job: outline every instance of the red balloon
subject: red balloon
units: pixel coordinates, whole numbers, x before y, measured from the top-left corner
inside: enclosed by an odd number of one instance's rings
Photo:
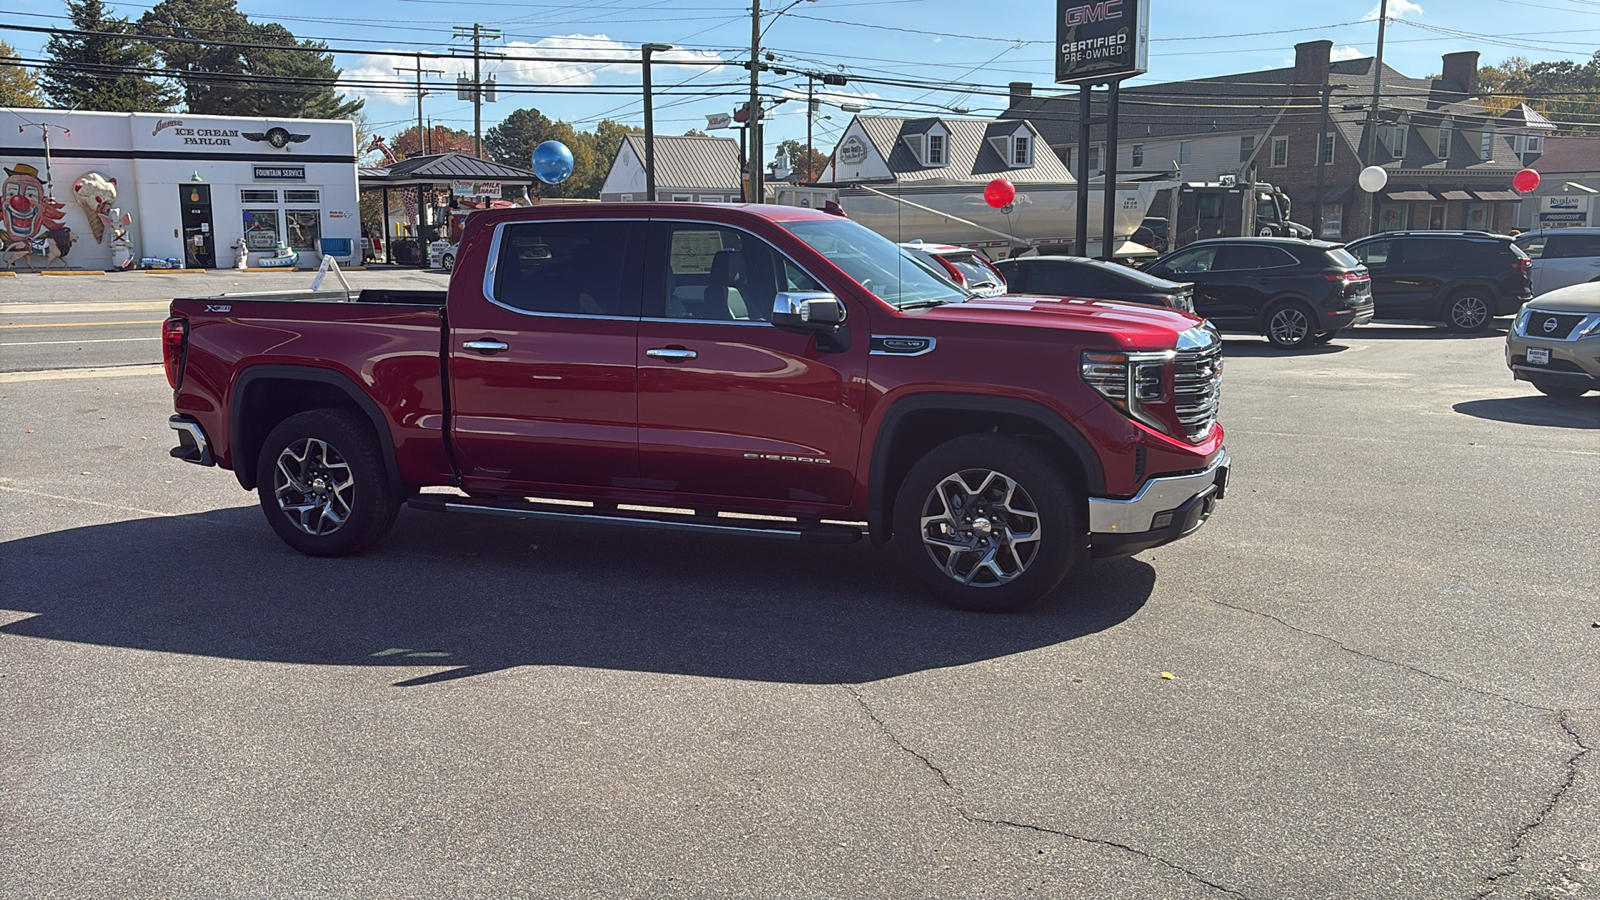
[[[1513,190],[1523,193],[1528,193],[1536,189],[1540,182],[1540,174],[1531,168],[1524,168],[1515,174],[1512,181]]]
[[[989,181],[984,190],[984,198],[987,204],[993,208],[1000,209],[1011,204],[1016,196],[1016,188],[1007,178],[999,177]]]

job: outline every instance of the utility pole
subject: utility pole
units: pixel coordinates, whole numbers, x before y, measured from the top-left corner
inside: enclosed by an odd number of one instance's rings
[[[454,26],[455,36],[464,39],[470,37],[472,41],[473,73],[471,96],[474,106],[474,155],[478,158],[482,159],[481,108],[484,97],[484,87],[481,71],[482,52],[481,43],[484,39],[493,40],[501,40],[502,34],[499,30],[484,28],[481,24],[475,23],[469,28],[462,26]],[[489,102],[494,102],[495,96],[491,90]],[[501,54],[490,54],[497,57]]]
[[[760,63],[759,56],[761,33],[760,23],[761,15],[761,0],[752,0],[752,36],[749,65],[750,75],[750,84],[747,127],[749,136],[749,195],[746,202],[759,204],[765,201],[762,180],[762,142],[761,114],[758,96]]]
[[[428,92],[423,88],[422,77],[424,73],[442,75],[442,70],[425,69],[422,65],[422,57],[418,53],[415,66],[411,68],[395,67],[396,73],[415,73],[416,77],[418,148],[418,155],[425,155],[427,151],[426,134],[423,129],[423,98]]]
[[[813,122],[816,103],[814,92],[814,74],[807,72],[807,79],[808,88],[807,93],[807,136],[805,160],[805,170],[807,174],[806,183],[813,183],[815,176],[810,169],[813,153]]]
[[[1315,215],[1313,239],[1322,239],[1324,228],[1324,196],[1325,170],[1329,162],[1330,153],[1327,138],[1329,126],[1329,110],[1332,87],[1327,81],[1327,76],[1324,72],[1324,83],[1321,88],[1321,112],[1320,127],[1317,137],[1317,173]]]
[[[1362,161],[1363,167],[1374,165],[1377,145],[1377,119],[1381,95],[1382,72],[1385,31],[1388,0],[1380,0],[1378,33],[1373,75],[1373,92],[1367,118],[1367,141],[1366,152]],[[1369,234],[1377,231],[1377,207],[1376,194],[1372,193],[1368,195],[1368,208]]]

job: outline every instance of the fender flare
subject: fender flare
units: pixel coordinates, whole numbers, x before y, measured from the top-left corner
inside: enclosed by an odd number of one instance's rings
[[[236,456],[243,419],[242,401],[252,383],[265,379],[311,382],[329,385],[341,391],[366,415],[375,431],[391,484],[398,496],[405,496],[406,492],[399,476],[393,437],[386,416],[373,398],[348,376],[333,369],[311,366],[271,364],[251,365],[241,372],[234,383],[230,396],[229,420],[230,456]],[[234,472],[242,487],[248,490],[256,488],[254,466],[240,466],[235,461]]]
[[[881,421],[874,442],[868,472],[867,518],[869,535],[874,547],[883,547],[889,532],[891,512],[886,506],[885,491],[890,448],[897,430],[909,414],[931,411],[994,412],[1024,418],[1041,426],[1069,447],[1084,473],[1086,489],[1090,495],[1102,495],[1106,492],[1103,466],[1091,443],[1073,424],[1042,404],[1032,400],[959,394],[917,394],[895,401]]]

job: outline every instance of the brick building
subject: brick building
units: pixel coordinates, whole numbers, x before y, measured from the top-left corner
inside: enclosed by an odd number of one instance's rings
[[[1370,159],[1390,172],[1388,185],[1374,197],[1356,185],[1369,138],[1367,124],[1376,61],[1372,58],[1332,61],[1330,40],[1297,44],[1295,66],[1184,82],[1124,87],[1119,112],[1118,176],[1174,169],[1186,181],[1213,181],[1223,174],[1270,182],[1292,198],[1294,220],[1311,225],[1316,217],[1318,168],[1325,153],[1322,235],[1345,241],[1377,230],[1464,228],[1503,231],[1512,228],[1521,196],[1511,190],[1511,178],[1521,165],[1510,137],[1477,98],[1477,52],[1445,54],[1440,78],[1416,80],[1384,65]],[[1029,83],[1014,83],[1005,118],[1028,118],[1069,165],[1077,142],[1077,95],[1035,96]],[[1103,168],[1097,152],[1105,137],[1104,124],[1091,128],[1091,169]],[[1325,85],[1330,93],[1329,130],[1321,132],[1321,98]],[[1100,120],[1104,109],[1096,103],[1090,117]]]

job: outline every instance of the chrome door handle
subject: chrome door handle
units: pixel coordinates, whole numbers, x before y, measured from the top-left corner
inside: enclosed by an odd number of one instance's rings
[[[646,351],[646,355],[650,357],[673,360],[689,360],[697,358],[697,351],[678,348],[654,348]]]
[[[472,340],[463,343],[463,348],[484,353],[497,353],[509,349],[509,345],[503,342],[491,340]]]

